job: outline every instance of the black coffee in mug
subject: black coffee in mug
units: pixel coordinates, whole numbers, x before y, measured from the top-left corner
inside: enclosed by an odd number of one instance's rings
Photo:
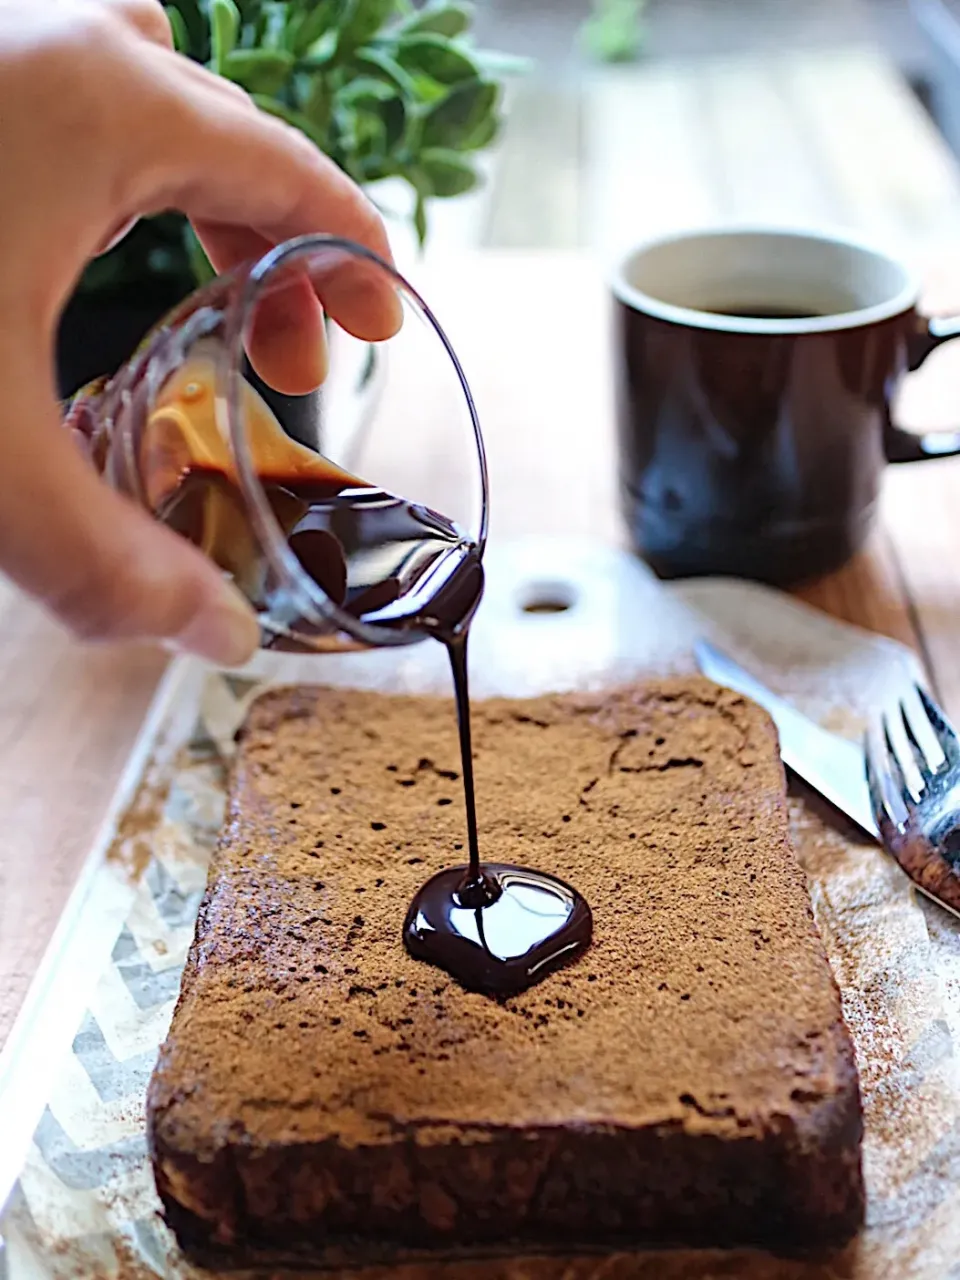
[[[772,319],[785,320],[810,319],[826,313],[820,311],[798,310],[788,307],[772,307],[762,303],[734,306],[709,308],[712,314],[751,319]]]
[[[683,235],[639,249],[624,261],[613,280],[617,329],[616,386],[621,499],[636,548],[662,575],[730,574],[786,585],[837,568],[863,544],[874,517],[883,465],[960,452],[960,437],[914,436],[891,421],[891,403],[904,373],[917,367],[935,346],[960,332],[957,322],[925,320],[917,311],[917,285],[904,267],[880,252],[836,237],[778,231],[722,231]]]

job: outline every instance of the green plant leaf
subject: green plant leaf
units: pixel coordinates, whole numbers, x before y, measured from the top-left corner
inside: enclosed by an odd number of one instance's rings
[[[346,0],[346,6],[341,22],[338,43],[338,53],[345,56],[364,45],[377,34],[392,15],[396,5],[396,0]]]
[[[274,50],[285,48],[285,39],[288,17],[288,0],[264,0],[260,19],[257,26],[259,32],[258,47]]]
[[[378,103],[396,97],[396,88],[385,81],[371,77],[363,77],[348,81],[346,85],[336,93],[337,102],[352,104],[364,102],[371,102]]]
[[[421,191],[417,189],[413,220],[419,246],[422,250],[426,242],[428,231],[425,198]]]
[[[341,111],[335,111],[332,122],[335,127],[331,128],[332,156],[337,164],[349,174],[357,183],[363,180],[361,157],[359,153],[360,143],[355,113],[345,109]]]
[[[254,23],[255,24],[259,18],[263,10],[263,0],[236,0],[237,5],[240,12],[242,25]]]
[[[205,60],[209,51],[209,32],[207,20],[199,5],[198,0],[177,0],[168,6],[168,10],[175,9],[180,15],[187,30],[189,38],[188,43],[191,55],[195,60]]]
[[[227,55],[223,60],[222,75],[251,92],[275,95],[287,84],[295,64],[294,56],[286,50],[238,49]]]
[[[203,247],[190,223],[184,221],[184,241],[190,266],[198,286],[206,283],[215,277],[216,272],[209,260]]]
[[[312,4],[303,8],[302,12],[294,16],[288,23],[286,31],[286,47],[298,57],[306,54],[316,42],[334,25],[338,11],[338,0],[315,0]]]
[[[422,106],[426,108],[445,97],[450,87],[439,83],[431,77],[417,74],[411,77],[414,88],[415,100]]]
[[[387,54],[371,48],[366,48],[355,51],[352,61],[366,73],[384,79],[395,86],[408,101],[417,100],[417,89],[413,80],[396,61]]]
[[[401,29],[404,35],[419,33],[435,33],[452,39],[461,34],[469,28],[472,17],[472,8],[463,4],[441,4],[428,5],[405,22]]]
[[[359,166],[363,184],[371,184],[396,175],[395,167],[388,157],[376,155],[360,160]]]
[[[416,195],[411,218],[421,244],[427,239],[427,201],[468,191],[479,181],[470,155],[493,142],[499,126],[498,96],[501,77],[528,70],[528,61],[474,49],[469,41],[472,7],[467,0],[160,0],[167,7],[177,47],[246,89],[260,108],[294,126],[360,182],[370,183],[392,175],[406,182]],[[195,237],[179,219],[169,232],[150,232],[121,248],[123,256],[84,277],[83,288],[149,288],[159,280],[189,287],[191,262],[198,280],[210,268]],[[638,6],[645,0],[593,0],[594,12]],[[160,228],[162,217],[142,220],[141,226]]]
[[[172,4],[165,5],[165,10],[171,29],[175,48],[178,52],[189,56],[191,48],[191,42],[189,30],[182,14],[178,8]]]
[[[535,64],[533,60],[525,57],[481,49],[471,49],[471,56],[485,78],[497,79],[528,74]]]
[[[385,148],[387,153],[391,153],[398,147],[404,136],[407,125],[407,113],[403,98],[394,96],[380,103],[380,116],[383,122],[385,137]]]
[[[314,128],[318,136],[326,137],[330,122],[333,105],[333,97],[332,88],[325,77],[317,75],[312,78],[310,89],[302,106],[303,113]]]
[[[429,195],[444,198],[452,197],[468,192],[477,186],[479,179],[469,162],[463,159],[455,152],[440,148],[427,148],[422,152],[419,162],[419,168],[425,180],[423,185]]]
[[[487,120],[495,112],[498,95],[498,86],[492,82],[476,79],[455,86],[444,98],[429,109],[422,122],[421,140],[424,147],[439,147],[452,150],[464,150],[473,148],[473,140],[488,128]]]
[[[334,111],[337,139],[343,154],[337,158],[358,181],[370,181],[372,172],[382,177],[385,170],[392,168],[389,153],[403,134],[405,115],[402,101],[395,96],[385,98],[365,95],[353,86],[349,86],[350,97],[342,90],[336,95]],[[376,82],[378,89],[386,88],[388,94],[392,96],[392,88]]]
[[[335,27],[331,27],[313,43],[307,53],[300,56],[298,66],[308,70],[325,70],[333,63],[336,58],[338,47],[338,33]]]
[[[428,33],[402,37],[396,44],[396,60],[404,69],[414,75],[427,76],[442,85],[451,85],[478,77],[478,69],[467,55],[441,35]]]
[[[260,47],[264,45],[268,22],[268,17],[266,13],[261,10],[256,19],[250,28],[248,42],[250,47]]]
[[[283,120],[303,133],[309,138],[322,150],[327,151],[327,140],[306,115],[301,112],[265,95],[259,94],[253,94],[253,101],[263,110]]]
[[[361,176],[364,163],[383,156],[385,152],[385,132],[383,122],[380,116],[374,112],[360,109],[354,113],[353,137],[353,151],[355,160],[359,162],[356,167]]]
[[[234,0],[209,0],[209,12],[211,35],[211,63],[218,74],[222,73],[225,57],[235,49],[240,28],[240,13]]]
[[[499,133],[501,121],[495,113],[491,113],[470,135],[461,146],[461,151],[466,152],[478,151],[487,147],[496,139]]]

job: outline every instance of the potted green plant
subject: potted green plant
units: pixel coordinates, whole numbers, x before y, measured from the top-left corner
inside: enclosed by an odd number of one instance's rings
[[[299,129],[359,183],[368,188],[386,179],[399,179],[413,191],[411,216],[421,245],[426,239],[429,200],[460,195],[479,183],[475,155],[495,139],[500,123],[501,75],[513,68],[513,60],[476,50],[470,39],[472,8],[460,0],[432,0],[418,9],[408,0],[176,0],[165,6],[179,51],[243,87],[260,106]],[[66,308],[58,335],[58,378],[65,396],[93,377],[117,369],[155,321],[213,272],[186,219],[171,212],[141,220],[119,246],[90,264]]]

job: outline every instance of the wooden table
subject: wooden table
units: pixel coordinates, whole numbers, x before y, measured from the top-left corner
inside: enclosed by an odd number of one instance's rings
[[[432,248],[589,248],[606,258],[643,239],[681,227],[745,222],[835,226],[880,240],[917,261],[960,245],[960,165],[899,73],[876,49],[859,45],[803,51],[784,44],[766,54],[652,62],[576,75],[529,76],[509,87],[510,110],[501,147],[484,163],[489,179],[479,191],[456,201],[436,202],[431,211]],[[414,261],[412,236],[395,223],[391,230],[405,262]],[[385,203],[403,206],[402,196],[387,189]]]
[[[489,446],[496,538],[535,530],[589,534],[608,541],[624,540],[616,504],[606,300],[598,261],[582,245],[606,252],[618,238],[717,215],[716,190],[727,190],[726,214],[770,216],[772,196],[809,222],[832,190],[844,222],[871,230],[898,228],[899,239],[932,262],[930,302],[939,309],[960,308],[960,173],[890,70],[872,56],[856,51],[791,62],[790,80],[771,67],[672,67],[592,81],[571,97],[564,86],[541,90],[554,96],[554,133],[539,122],[530,135],[531,106],[521,101],[483,205],[472,199],[438,219],[435,261],[411,268],[453,337],[477,394]],[[4,1040],[118,779],[166,660],[153,648],[83,651],[10,587],[0,585],[0,1042]],[[913,645],[924,657],[947,708],[960,719],[960,491],[960,461],[890,470],[880,525],[869,549],[854,564],[799,593],[820,608]],[[946,426],[960,418],[960,352],[939,357],[906,399],[911,419]],[[585,235],[585,201],[620,231]],[[704,140],[727,139],[708,172],[703,163]],[[571,135],[577,139],[575,164],[566,151]],[[557,246],[551,252],[530,252],[531,243]],[[957,256],[952,266],[943,252],[948,240]],[[795,111],[810,122],[798,134]],[[585,112],[593,122],[585,145]],[[868,141],[871,122],[881,141]],[[761,159],[768,176],[757,182]]]

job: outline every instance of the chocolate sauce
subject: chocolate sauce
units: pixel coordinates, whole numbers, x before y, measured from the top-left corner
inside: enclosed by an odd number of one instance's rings
[[[301,454],[296,470],[257,471],[274,513],[299,564],[335,604],[364,623],[393,630],[432,635],[448,649],[458,717],[470,863],[434,875],[414,896],[402,932],[409,954],[444,968],[464,987],[502,997],[523,991],[578,955],[591,942],[592,920],[589,906],[575,890],[553,876],[525,868],[481,862],[477,829],[467,673],[467,640],[470,624],[482,596],[484,582],[479,550],[448,518],[355,479],[314,455],[305,463]],[[272,647],[299,647],[295,636],[310,632],[311,621],[297,614],[285,616],[271,592],[267,562],[255,539],[241,491],[226,470],[208,465],[191,465],[181,471],[156,507],[159,518],[196,544],[229,573],[259,611]]]
[[[575,957],[591,942],[592,916],[586,901],[570,886],[547,874],[507,865],[485,864],[483,868],[483,894],[477,896],[469,867],[452,867],[433,876],[417,893],[409,909],[404,926],[404,941],[411,955],[444,968],[465,988],[502,997],[520,993]]]
[[[431,616],[431,609],[441,608],[444,617],[471,616],[483,587],[473,583],[480,570],[475,547],[452,522],[424,506],[407,501],[336,470],[318,456],[309,466],[287,473],[280,471],[259,476],[265,495],[296,559],[332,602],[363,623],[396,630],[425,631],[445,626]],[[308,619],[283,607],[271,585],[267,560],[254,537],[244,496],[233,478],[222,468],[191,464],[157,506],[158,518],[201,548],[231,576],[259,612],[270,645],[296,646],[295,633],[310,635],[315,628]]]
[[[411,955],[445,969],[465,988],[501,997],[518,994],[579,955],[592,938],[592,912],[578,891],[550,874],[506,864],[483,864],[480,858],[476,813],[467,664],[467,635],[484,585],[478,560],[475,588],[468,614],[461,617],[454,606],[465,606],[471,597],[465,580],[460,589],[432,609],[432,632],[447,648],[450,658],[458,720],[467,825],[469,864],[441,871],[420,888],[410,905],[403,927],[404,942]]]

